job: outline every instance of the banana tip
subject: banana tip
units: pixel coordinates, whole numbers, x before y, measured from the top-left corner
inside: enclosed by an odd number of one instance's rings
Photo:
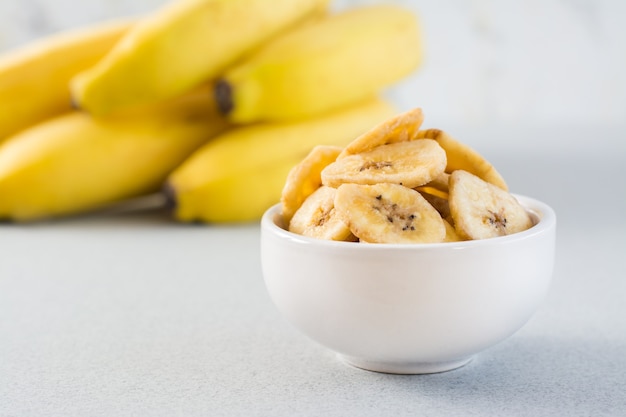
[[[222,79],[217,81],[214,87],[214,93],[215,99],[217,103],[218,108],[222,114],[227,115],[232,111],[234,105],[233,101],[232,92],[232,86],[225,80]]]
[[[81,111],[82,109],[82,108],[79,101],[73,96],[71,96],[70,99],[70,104],[72,109],[74,110]]]
[[[164,195],[166,208],[172,211],[173,211],[177,208],[176,192],[174,188],[170,183],[166,183],[162,188],[162,194]]]

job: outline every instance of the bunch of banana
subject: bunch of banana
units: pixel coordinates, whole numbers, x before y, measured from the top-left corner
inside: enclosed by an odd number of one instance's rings
[[[395,112],[394,106],[378,97],[381,90],[411,73],[420,64],[421,47],[416,16],[404,9],[391,5],[354,8],[340,13],[329,12],[329,0],[173,0],[170,4],[133,22],[92,28],[92,35],[49,39],[23,53],[28,59],[8,57],[0,61],[0,142],[0,200],[0,218],[25,221],[88,211],[114,202],[163,190],[174,207],[173,216],[180,221],[230,222],[257,220],[267,207],[279,200],[287,173],[316,145],[343,146]],[[32,107],[23,110],[12,102],[17,97]],[[25,62],[31,62],[35,72],[27,72]]]

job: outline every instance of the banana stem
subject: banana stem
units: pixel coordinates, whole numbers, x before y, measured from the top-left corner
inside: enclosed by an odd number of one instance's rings
[[[217,104],[218,108],[222,114],[227,115],[232,111],[234,106],[233,99],[233,94],[232,86],[225,80],[220,80],[215,83],[214,89],[214,94]]]

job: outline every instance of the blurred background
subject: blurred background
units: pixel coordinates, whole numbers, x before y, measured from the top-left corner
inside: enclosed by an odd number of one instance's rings
[[[423,26],[425,57],[422,67],[411,77],[386,92],[401,109],[418,106],[425,110],[426,126],[452,129],[467,128],[486,129],[496,126],[556,129],[551,141],[527,139],[525,150],[533,145],[560,147],[564,145],[586,148],[586,143],[571,144],[566,137],[558,137],[558,127],[589,129],[590,135],[599,127],[618,132],[605,144],[622,150],[626,121],[626,0],[439,0],[391,0],[387,2],[402,5],[418,13]],[[5,0],[0,1],[0,51],[5,51],[47,34],[119,16],[137,15],[155,9],[167,0]],[[337,10],[358,5],[385,2],[370,0],[334,0],[333,7]]]

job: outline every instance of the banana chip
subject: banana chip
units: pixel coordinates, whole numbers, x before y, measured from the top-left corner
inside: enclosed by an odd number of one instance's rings
[[[446,220],[451,223],[453,223],[450,211],[448,196],[443,197],[436,194],[432,193],[430,189],[426,190],[421,189],[424,187],[418,187],[416,190],[438,211],[442,218]]]
[[[446,165],[446,158],[445,151],[434,140],[424,139],[412,141],[393,143],[379,146],[369,151],[347,156],[328,165],[321,173],[322,183],[328,186],[337,187],[344,183],[349,183],[373,185],[380,183],[391,183],[403,185],[412,188],[431,182],[443,173]]]
[[[288,223],[294,214],[306,199],[322,185],[321,178],[321,171],[329,164],[334,161],[342,150],[341,147],[326,145],[320,145],[313,148],[305,158],[289,172],[281,194],[282,214],[284,221]]]
[[[450,194],[449,203],[451,215],[454,221],[455,229],[459,235],[467,239],[481,239],[512,234],[528,229],[533,225],[531,217],[512,195],[498,187],[485,181],[467,171],[457,170],[450,175]]]
[[[392,118],[379,124],[369,131],[358,137],[346,146],[339,156],[339,159],[352,155],[368,151],[382,145],[413,140],[417,135],[419,129],[424,119],[422,110],[419,108],[415,108]]]
[[[436,140],[446,153],[447,159],[446,173],[451,173],[456,170],[465,170],[481,178],[486,181],[499,187],[504,190],[508,190],[507,184],[495,167],[476,151],[470,147],[458,141],[443,131],[438,129],[430,129],[417,132],[417,138],[426,138]]]
[[[335,198],[336,215],[350,228],[351,232],[363,242],[374,243],[435,243],[442,242],[446,236],[446,229],[442,219],[438,212],[415,190],[396,184],[381,183],[374,185],[342,184],[337,190]]]
[[[342,241],[345,240],[354,240],[350,230],[340,217],[338,217],[335,208],[335,195],[337,190],[333,188],[322,186],[305,199],[301,207],[297,210],[289,223],[289,231],[303,235],[322,239]]]
[[[444,224],[446,233],[445,234],[444,242],[453,242],[462,241],[463,239],[459,236],[454,227],[450,222],[445,219],[443,219]]]

